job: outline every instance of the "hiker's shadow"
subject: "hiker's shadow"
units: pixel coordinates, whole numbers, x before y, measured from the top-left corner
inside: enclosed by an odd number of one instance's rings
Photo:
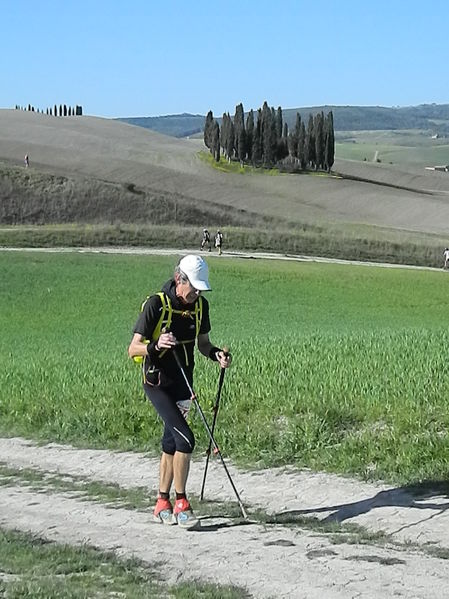
[[[276,517],[285,521],[289,516],[293,519],[300,516],[330,512],[321,522],[343,522],[348,519],[367,513],[375,509],[389,506],[406,507],[418,509],[435,510],[435,515],[445,512],[449,507],[449,481],[423,481],[422,483],[393,488],[381,491],[372,497],[349,503],[323,506],[285,512],[276,514]]]

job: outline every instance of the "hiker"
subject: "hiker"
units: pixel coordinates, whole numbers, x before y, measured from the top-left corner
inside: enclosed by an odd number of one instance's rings
[[[25,154],[24,160],[25,168],[28,168],[29,166],[29,158],[28,154]]]
[[[448,270],[449,266],[449,248],[446,247],[443,253],[444,259],[444,264],[443,268]]]
[[[218,250],[219,255],[221,255],[222,251],[222,244],[223,236],[219,229],[217,232],[215,236],[215,246]]]
[[[208,278],[208,266],[200,256],[188,255],[181,259],[175,269],[173,278],[165,283],[161,292],[147,298],[142,307],[128,351],[130,357],[142,362],[143,376],[143,387],[146,395],[163,421],[162,452],[160,463],[159,491],[153,517],[155,521],[170,525],[175,524],[185,528],[191,528],[200,525],[186,496],[186,485],[191,457],[195,444],[194,435],[186,420],[192,400],[191,394],[173,352],[175,351],[191,387],[193,382],[195,340],[200,353],[214,361],[222,368],[230,367],[231,356],[212,344],[209,338],[210,326],[208,301],[200,294],[211,289]],[[174,509],[170,500],[171,483],[174,483],[175,498]]]
[[[203,250],[206,245],[208,245],[208,251],[211,252],[211,246],[210,235],[207,229],[205,227],[203,230],[203,235],[200,249]]]

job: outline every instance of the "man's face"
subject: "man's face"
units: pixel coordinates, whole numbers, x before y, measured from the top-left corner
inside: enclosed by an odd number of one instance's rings
[[[175,279],[176,281],[176,295],[183,303],[188,304],[193,304],[201,293],[201,292],[193,287],[188,280],[186,282],[182,282],[178,274]]]

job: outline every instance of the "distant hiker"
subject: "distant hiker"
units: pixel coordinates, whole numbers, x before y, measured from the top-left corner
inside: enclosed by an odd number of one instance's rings
[[[203,230],[203,235],[200,249],[203,250],[206,245],[208,245],[208,250],[210,253],[211,249],[211,244],[210,235],[207,229],[205,227]]]
[[[24,160],[25,168],[28,168],[29,166],[29,158],[28,154],[25,154]]]
[[[449,266],[449,248],[446,247],[443,253],[444,259],[444,264],[443,268],[448,270]]]
[[[219,255],[223,254],[222,253],[222,244],[223,236],[219,229],[217,232],[215,236],[215,246],[218,250]]]
[[[212,344],[209,338],[210,326],[208,301],[200,294],[211,289],[208,278],[208,266],[200,256],[188,255],[180,260],[172,279],[165,283],[161,292],[151,296],[143,304],[141,313],[134,328],[134,332],[128,351],[130,357],[142,363],[143,387],[146,395],[163,421],[162,454],[160,462],[159,491],[153,517],[155,521],[169,525],[176,524],[185,528],[193,528],[199,524],[186,496],[186,485],[191,457],[195,444],[194,435],[186,420],[192,400],[183,372],[190,385],[193,386],[194,356],[195,341],[200,353],[218,363],[219,368],[230,367],[231,357]],[[176,495],[174,508],[169,498],[173,482]],[[182,367],[177,363],[176,356]]]

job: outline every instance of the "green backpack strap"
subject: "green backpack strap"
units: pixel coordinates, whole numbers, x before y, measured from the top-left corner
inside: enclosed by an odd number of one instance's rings
[[[169,331],[174,313],[178,313],[184,315],[188,314],[190,317],[195,318],[195,339],[198,337],[201,325],[203,312],[203,299],[200,295],[193,311],[174,310],[171,303],[170,297],[163,292],[158,292],[157,295],[159,296],[161,303],[161,314],[157,324],[152,333],[152,341],[156,341],[165,327]],[[132,359],[137,363],[142,364],[145,359],[141,356],[136,356]],[[195,342],[192,340],[180,340],[179,343],[184,346],[187,343]],[[140,312],[142,312],[146,303],[151,296],[147,296],[146,300],[142,303]],[[163,350],[159,355],[161,357],[165,354],[167,350]],[[142,342],[147,343],[150,341],[145,339]]]
[[[157,324],[153,332],[152,336],[152,340],[155,341],[158,339],[161,333],[164,328],[169,330],[171,325],[172,320],[173,310],[171,302],[169,297],[163,292],[159,292],[157,294],[160,298],[162,306],[161,310],[161,314]],[[160,358],[165,354],[167,350],[163,350],[159,355]]]
[[[173,310],[172,309],[170,299],[162,292],[156,293],[160,298],[162,306],[161,310],[161,314],[157,324],[153,332],[152,336],[152,340],[156,340],[159,338],[162,328],[166,327],[168,329],[171,323]],[[142,364],[144,361],[144,356],[134,356],[133,361],[138,364]],[[146,302],[152,297],[148,295],[141,305],[140,312],[143,312]],[[151,341],[147,339],[143,339],[143,343],[148,343]],[[166,350],[160,353],[163,355]]]

